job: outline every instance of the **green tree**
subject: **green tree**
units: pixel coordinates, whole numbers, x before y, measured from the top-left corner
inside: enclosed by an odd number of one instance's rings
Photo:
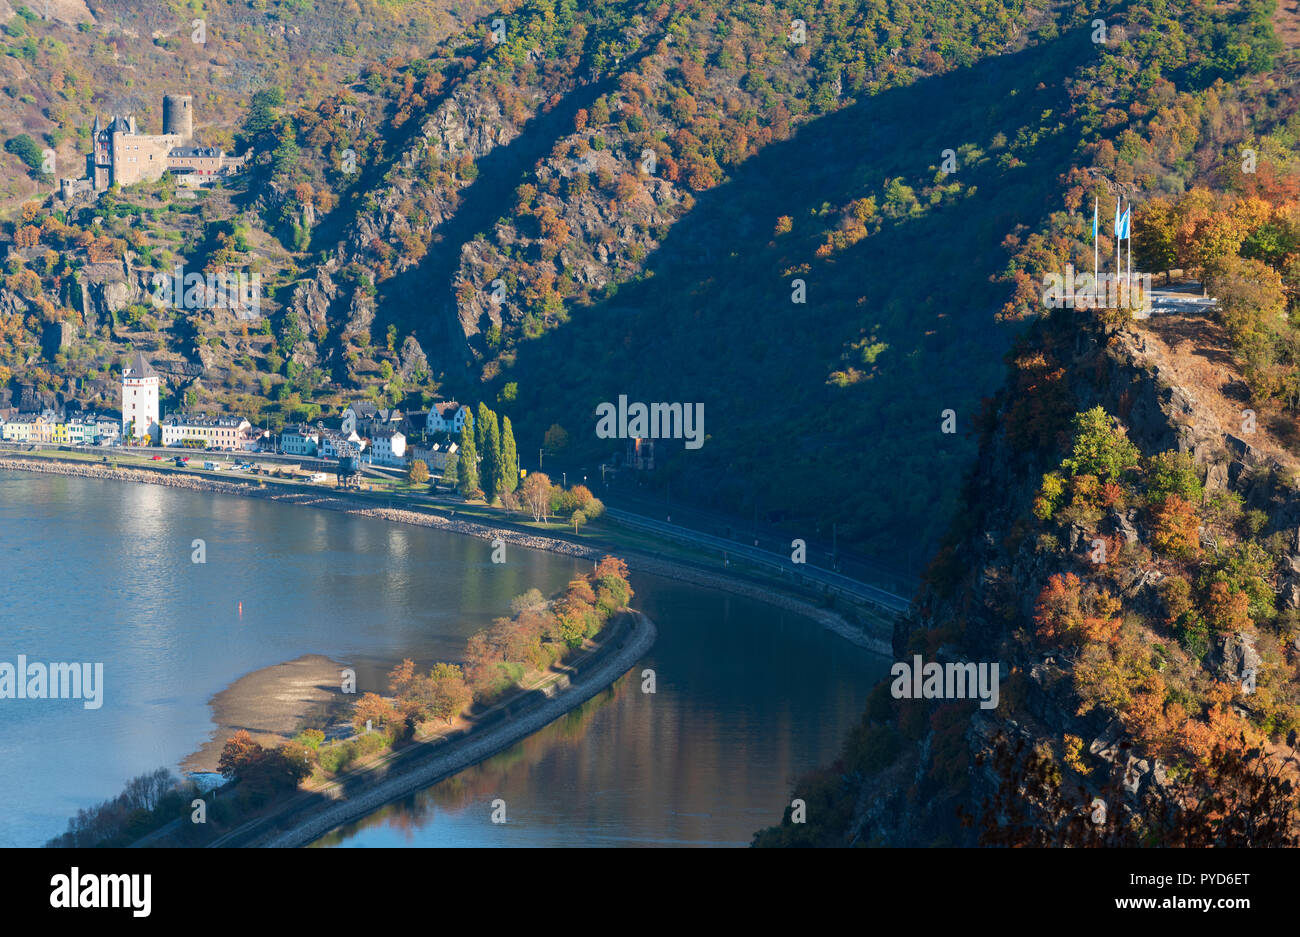
[[[1087,411],[1075,415],[1074,422],[1074,441],[1072,455],[1063,461],[1062,466],[1073,475],[1094,475],[1104,481],[1116,480],[1125,470],[1138,464],[1139,450],[1127,437],[1123,428],[1118,426],[1100,405]]]
[[[519,465],[516,442],[509,417],[502,417],[502,489],[508,493],[513,493],[519,485]]]
[[[292,122],[286,120],[281,130],[278,144],[272,155],[272,170],[274,175],[282,177],[291,175],[299,163],[301,152],[296,140],[295,130]]]
[[[275,109],[284,103],[283,91],[278,88],[261,89],[253,95],[243,129],[245,145],[256,146],[273,130],[276,122]]]
[[[480,401],[475,415],[476,417],[476,428],[475,441],[483,458],[487,458],[486,436],[489,410],[485,402]]]
[[[466,417],[460,434],[457,464],[458,478],[458,490],[466,497],[473,497],[479,490],[479,477],[477,461],[477,448],[475,442],[474,418],[472,412],[466,412]]]
[[[28,134],[24,133],[8,140],[4,147],[6,151],[19,157],[19,159],[31,169],[40,172],[43,165],[42,150]]]
[[[482,484],[490,499],[495,499],[504,491],[503,470],[503,457],[497,413],[487,409],[485,422],[483,461],[484,468]]]

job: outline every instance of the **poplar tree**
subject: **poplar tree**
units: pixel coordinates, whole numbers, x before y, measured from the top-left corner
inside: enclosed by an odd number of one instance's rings
[[[473,414],[467,411],[460,435],[457,464],[458,480],[458,489],[466,498],[479,489],[479,479],[477,463],[477,449],[475,443],[475,431]]]
[[[508,493],[514,492],[518,486],[519,468],[517,449],[511,422],[508,417],[502,417],[502,476],[503,490]]]
[[[489,500],[496,498],[503,489],[502,449],[497,415],[489,409],[486,413],[484,433],[483,462],[484,467],[482,484]]]
[[[478,405],[476,416],[476,426],[475,441],[479,451],[485,459],[487,455],[486,436],[489,410],[485,402],[480,401]]]

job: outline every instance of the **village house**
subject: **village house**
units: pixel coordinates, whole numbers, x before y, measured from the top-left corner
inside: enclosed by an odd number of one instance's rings
[[[439,401],[434,403],[429,412],[426,426],[428,433],[444,433],[459,434],[464,425],[467,409],[454,401]]]
[[[369,434],[368,461],[373,464],[400,467],[405,464],[406,442],[406,436],[398,430],[393,429],[376,428]]]
[[[162,420],[161,445],[165,447],[177,446],[231,450],[250,448],[249,443],[255,448],[257,437],[251,434],[252,427],[248,420],[241,417],[194,415],[177,413],[170,414]]]
[[[402,410],[394,408],[380,408],[367,401],[359,401],[348,406],[341,415],[340,428],[344,434],[354,432],[367,437],[374,429],[403,429],[406,418]]]
[[[75,446],[116,444],[120,439],[120,421],[114,416],[76,411],[71,415],[48,408],[38,412],[12,412],[0,420],[0,441],[38,443]]]
[[[35,424],[40,415],[31,413],[20,413],[8,419],[0,429],[0,434],[4,441],[25,443],[34,441]]]
[[[413,446],[410,450],[411,460],[421,460],[425,462],[430,471],[439,474],[444,472],[450,457],[458,451],[458,445],[454,442],[438,442],[430,444]]]
[[[304,456],[313,456],[317,454],[320,441],[320,432],[305,425],[298,426],[284,429],[280,435],[280,450],[286,454]]]

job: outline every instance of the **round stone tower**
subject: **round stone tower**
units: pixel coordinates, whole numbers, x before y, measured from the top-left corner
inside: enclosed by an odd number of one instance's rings
[[[191,95],[165,95],[163,102],[163,133],[168,134],[178,134],[181,138],[183,143],[189,143],[193,135],[193,112]]]

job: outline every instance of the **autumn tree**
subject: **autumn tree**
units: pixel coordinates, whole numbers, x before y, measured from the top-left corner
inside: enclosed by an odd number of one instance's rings
[[[377,729],[391,727],[401,720],[401,713],[387,700],[372,692],[368,692],[355,702],[352,723],[355,730],[360,731],[368,727]]]
[[[1180,558],[1193,557],[1200,552],[1199,533],[1199,521],[1194,507],[1178,494],[1170,494],[1152,507],[1152,545],[1158,551]]]
[[[253,740],[249,732],[241,729],[232,735],[227,741],[219,758],[218,770],[228,781],[236,778],[250,764],[262,757],[264,750],[260,744]]]
[[[395,695],[401,695],[405,693],[415,678],[415,669],[413,661],[407,658],[389,672],[388,677],[389,690]]]
[[[558,424],[552,424],[545,433],[543,441],[544,447],[547,451],[556,452],[560,452],[567,448],[569,441],[569,435],[563,427]]]
[[[526,477],[520,490],[524,504],[532,515],[535,521],[539,522],[549,513],[551,504],[552,482],[546,474],[539,472],[530,474]]]
[[[1205,603],[1205,615],[1207,623],[1214,629],[1221,632],[1232,632],[1248,630],[1253,626],[1249,614],[1249,598],[1244,592],[1232,590],[1228,583],[1220,581],[1211,584]]]
[[[471,700],[471,695],[460,666],[440,662],[426,675],[416,678],[400,701],[410,713],[422,720],[441,719],[449,725]]]

